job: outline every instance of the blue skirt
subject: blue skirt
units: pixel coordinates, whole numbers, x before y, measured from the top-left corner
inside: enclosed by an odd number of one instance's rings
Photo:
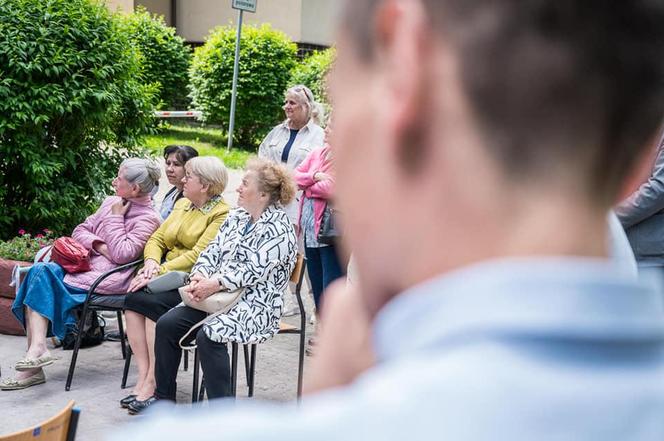
[[[64,338],[66,328],[73,325],[76,321],[72,310],[85,301],[86,290],[66,285],[63,281],[66,272],[58,264],[50,262],[48,263],[35,263],[28,272],[20,286],[15,300],[12,306],[12,310],[17,319],[25,326],[25,305],[50,321],[49,334],[54,335],[60,339]]]

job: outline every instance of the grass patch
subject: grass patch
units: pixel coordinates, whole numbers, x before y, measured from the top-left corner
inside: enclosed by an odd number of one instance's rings
[[[158,156],[162,155],[164,146],[171,144],[182,144],[189,145],[197,149],[201,156],[215,156],[221,159],[228,168],[238,169],[242,169],[247,160],[255,154],[235,147],[229,151],[226,150],[227,138],[222,130],[213,128],[205,128],[186,125],[174,124],[160,128],[159,133],[152,135],[146,137],[144,144],[152,153]]]

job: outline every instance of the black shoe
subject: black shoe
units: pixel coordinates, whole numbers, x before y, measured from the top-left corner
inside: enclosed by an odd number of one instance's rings
[[[154,396],[142,401],[136,399],[128,405],[128,410],[129,414],[134,415],[140,414],[150,407],[153,404],[160,400]]]
[[[130,404],[136,400],[137,395],[133,394],[131,395],[129,395],[124,398],[120,400],[120,404],[122,408],[128,408],[129,404]]]

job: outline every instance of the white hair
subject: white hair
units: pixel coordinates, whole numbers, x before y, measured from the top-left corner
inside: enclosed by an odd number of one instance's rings
[[[210,156],[200,156],[193,158],[186,162],[185,169],[197,176],[203,185],[209,185],[208,195],[210,197],[222,194],[226,187],[228,180],[228,173],[223,161],[216,157]]]
[[[285,95],[287,96],[290,94],[296,97],[301,105],[305,106],[307,114],[307,120],[312,119],[317,125],[322,126],[324,121],[325,121],[324,108],[321,104],[317,102],[311,90],[307,86],[299,84],[292,87],[287,90]]]
[[[141,158],[128,158],[123,161],[120,167],[124,169],[124,178],[131,184],[136,184],[139,188],[142,194],[151,194],[158,189],[159,181],[161,174],[160,168],[154,160]]]

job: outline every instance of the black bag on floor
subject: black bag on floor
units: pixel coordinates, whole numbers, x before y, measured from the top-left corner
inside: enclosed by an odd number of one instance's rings
[[[105,322],[102,317],[99,317],[96,311],[90,311],[84,325],[80,348],[85,348],[100,345],[104,340],[104,334]],[[76,322],[67,329],[64,339],[62,342],[62,348],[65,350],[73,350],[78,333],[78,322],[82,313],[82,309],[76,309],[75,312]]]

